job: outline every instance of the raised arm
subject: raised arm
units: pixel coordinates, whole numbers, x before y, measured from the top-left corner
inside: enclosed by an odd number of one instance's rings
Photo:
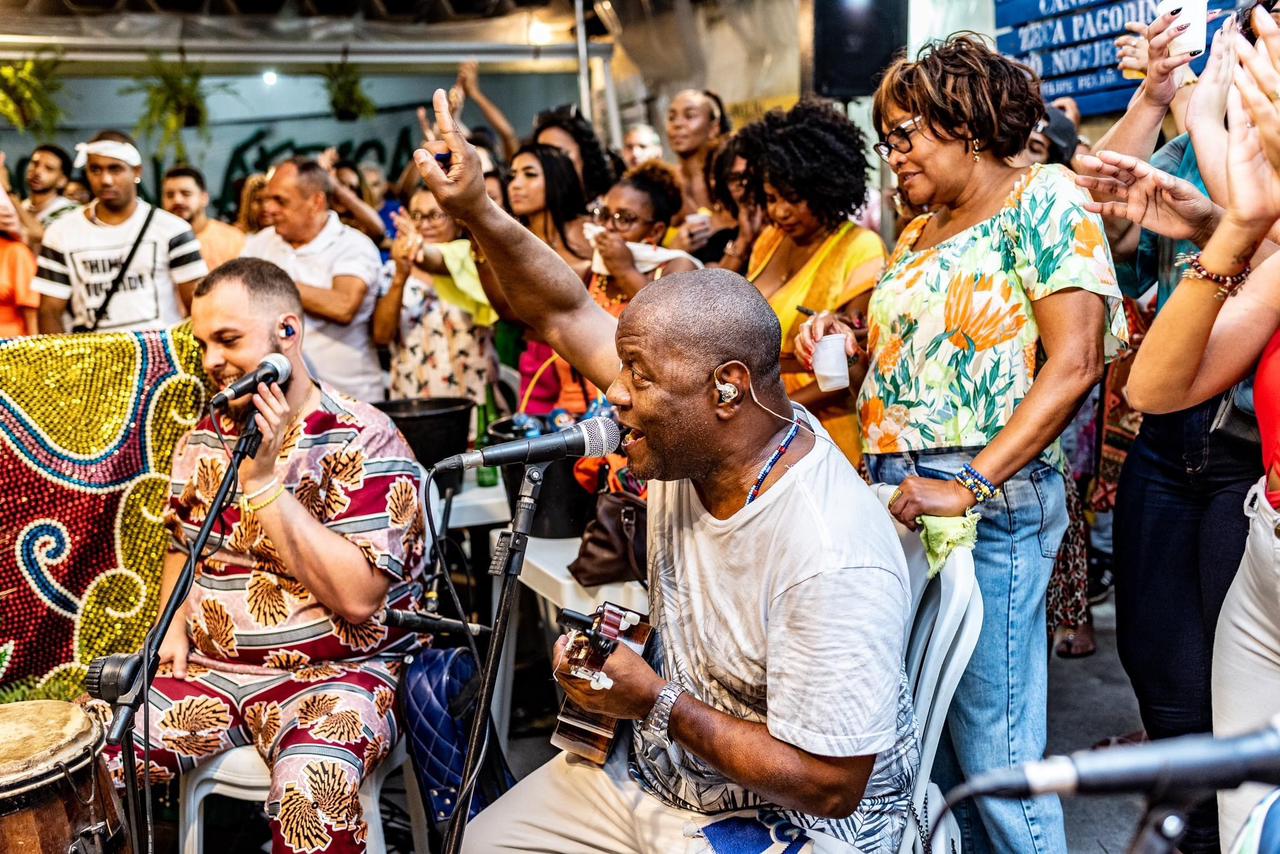
[[[511,308],[562,356],[598,387],[607,388],[618,374],[619,364],[615,342],[616,320],[592,300],[578,275],[550,248],[487,197],[479,155],[460,134],[448,110],[447,95],[439,88],[432,99],[442,142],[430,143],[430,150],[419,149],[414,155],[421,176],[444,210],[466,225],[498,279]],[[432,155],[449,153],[450,162],[447,174]]]
[[[1187,23],[1178,23],[1177,15],[1170,13],[1156,19],[1147,29],[1146,36],[1149,47],[1147,75],[1125,113],[1093,147],[1094,152],[1106,149],[1123,153],[1144,160],[1152,155],[1165,117],[1177,93],[1176,70],[1193,60],[1189,54],[1173,57],[1169,56],[1169,47],[1174,37],[1187,27]]]
[[[502,146],[501,157],[509,163],[520,146],[518,135],[501,109],[484,94],[479,85],[478,64],[474,61],[468,61],[461,66],[458,77],[458,82],[466,96],[470,98],[480,110],[486,121],[499,137]]]

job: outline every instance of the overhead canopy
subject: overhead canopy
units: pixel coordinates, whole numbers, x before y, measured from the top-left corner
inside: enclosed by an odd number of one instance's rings
[[[87,15],[5,15],[0,36],[0,61],[27,57],[40,50],[59,50],[64,60],[77,66],[67,72],[127,74],[137,70],[153,55],[173,62],[183,53],[189,61],[215,66],[210,72],[224,74],[256,70],[266,65],[310,72],[343,58],[372,72],[392,69],[399,72],[454,65],[472,58],[487,65],[500,64],[511,70],[574,71],[579,60],[572,18],[546,11],[522,10],[504,16],[476,20],[426,24],[368,20],[361,17],[230,15],[190,15],[135,13]],[[588,56],[610,59],[614,48],[608,43],[589,43]]]

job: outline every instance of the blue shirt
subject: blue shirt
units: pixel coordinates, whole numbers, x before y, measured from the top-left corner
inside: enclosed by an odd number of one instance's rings
[[[1182,270],[1174,262],[1179,254],[1196,254],[1200,250],[1193,242],[1186,240],[1174,241],[1143,229],[1136,258],[1131,268],[1132,275],[1119,275],[1121,289],[1127,296],[1138,298],[1153,286],[1157,287],[1157,312],[1162,308],[1181,279]],[[1195,152],[1188,135],[1184,134],[1172,140],[1156,152],[1150,160],[1152,166],[1189,182],[1203,194],[1208,195],[1199,171]]]

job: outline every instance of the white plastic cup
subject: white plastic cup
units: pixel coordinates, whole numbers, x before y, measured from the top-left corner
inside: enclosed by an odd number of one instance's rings
[[[849,387],[849,365],[845,348],[846,335],[840,333],[824,335],[816,344],[813,359],[813,368],[819,388],[825,393]]]
[[[1175,27],[1190,23],[1191,27],[1174,38],[1170,45],[1170,56],[1176,56],[1205,51],[1207,43],[1207,0],[1161,0],[1157,5],[1155,14],[1157,19],[1180,7],[1181,11],[1171,26]]]

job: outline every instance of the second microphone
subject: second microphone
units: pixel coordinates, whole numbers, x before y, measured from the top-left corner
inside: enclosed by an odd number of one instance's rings
[[[510,441],[482,449],[452,456],[440,461],[435,467],[437,471],[459,470],[553,461],[567,457],[593,457],[604,456],[617,450],[620,442],[620,433],[617,424],[608,418],[597,417],[585,420],[563,431],[534,438]]]

